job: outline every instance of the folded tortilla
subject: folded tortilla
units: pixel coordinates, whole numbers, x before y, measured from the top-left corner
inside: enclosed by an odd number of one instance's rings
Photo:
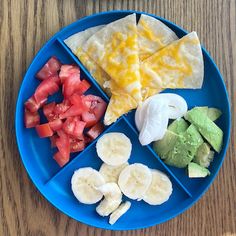
[[[91,58],[88,55],[84,50],[83,52],[82,46],[92,35],[104,27],[104,25],[99,25],[101,26],[92,27],[86,30],[77,33],[71,36],[64,40],[65,43],[71,50],[80,60],[82,63],[101,87],[107,94],[109,97],[111,94],[110,89],[104,86],[105,82],[110,80],[110,76]]]
[[[137,106],[142,100],[141,91],[139,58],[138,53],[138,41],[136,19],[136,14],[132,14],[113,22],[107,25],[90,37],[87,42],[83,46],[83,50],[87,52],[89,56],[101,66],[107,74],[111,77],[111,81],[105,84],[111,89],[112,95],[104,118],[104,122],[107,126],[117,120],[120,116],[137,107]]]
[[[154,54],[157,51],[163,48],[174,41],[178,39],[177,35],[168,27],[163,23],[157,19],[153,17],[143,14],[142,14],[140,18],[137,26],[138,34],[139,56],[140,61],[142,61]]]
[[[202,52],[200,43],[196,31],[188,34],[180,39],[170,44],[162,49],[158,51],[150,57],[143,61],[140,66],[143,100],[150,96],[150,94],[156,93],[160,91],[165,88],[187,88],[196,89],[202,87],[204,72],[204,66]]]

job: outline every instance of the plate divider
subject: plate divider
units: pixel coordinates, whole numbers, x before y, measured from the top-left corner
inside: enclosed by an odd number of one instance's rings
[[[182,183],[176,176],[168,167],[160,158],[154,151],[151,147],[150,145],[145,146],[148,148],[150,152],[154,155],[157,160],[164,168],[168,173],[168,174],[172,176],[173,178],[185,193],[190,197],[192,197],[192,194],[191,193]],[[139,136],[137,131],[136,130],[133,126],[128,120],[125,116],[124,114],[122,117],[123,119],[132,130],[138,138],[138,136]]]
[[[97,139],[101,136],[99,136],[91,142],[86,148],[73,158],[74,159],[70,161],[63,167],[47,180],[45,181],[44,185],[47,185],[48,184],[54,179],[67,169],[68,167],[69,166],[75,162],[88,150],[93,146],[94,146],[97,141]],[[110,131],[116,124],[122,120],[122,117],[120,117],[117,121],[108,127],[101,135],[102,135]]]
[[[57,38],[56,40],[61,46],[71,57],[80,68],[81,69],[82,69],[84,73],[85,73],[89,80],[103,96],[105,98],[106,102],[109,102],[109,98],[106,93],[102,90],[96,81],[91,75],[89,72],[80,61],[74,54],[60,38]]]

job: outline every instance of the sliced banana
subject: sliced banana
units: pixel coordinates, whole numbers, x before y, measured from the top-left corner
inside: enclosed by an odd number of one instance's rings
[[[118,182],[118,184],[120,188],[124,195],[125,195],[131,199],[138,200],[142,199],[150,185],[152,180],[152,176],[151,172],[148,167],[144,165],[139,163],[135,163],[124,168],[120,174]]]
[[[87,204],[93,204],[101,200],[103,196],[103,194],[98,190],[96,188],[105,184],[105,181],[101,174],[97,171],[89,167],[84,167],[86,168],[81,168],[75,171],[72,177],[71,182],[72,189],[73,193],[78,200],[82,203]]]
[[[167,201],[169,198],[172,192],[172,184],[169,178],[162,172],[158,170],[151,170],[152,176],[152,180],[151,184],[146,192],[144,197],[143,200],[149,204],[152,205],[159,205]]]
[[[105,134],[98,140],[96,145],[97,153],[101,160],[107,164],[113,166],[118,166],[123,164],[128,161],[129,158],[131,154],[132,146],[130,140],[127,136],[122,133],[115,132],[111,132]]]
[[[112,225],[124,214],[128,211],[131,205],[132,204],[128,201],[125,201],[127,202],[121,204],[110,216],[109,221],[110,224]]]
[[[116,209],[117,209],[120,204],[122,200],[122,195],[121,191],[119,187],[116,183],[107,183],[97,188],[104,196],[104,200],[100,202],[96,209],[97,213],[102,216],[107,216],[111,213]]]
[[[121,172],[127,165],[128,167],[128,162],[125,163],[119,166],[114,166],[108,165],[105,163],[102,164],[100,168],[99,173],[101,173],[106,183],[112,182],[117,183],[118,183],[118,179]]]

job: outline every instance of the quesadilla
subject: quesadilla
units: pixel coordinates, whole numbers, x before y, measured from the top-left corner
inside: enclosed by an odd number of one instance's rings
[[[142,89],[142,93],[144,101],[148,97],[160,91],[165,88],[189,88],[194,89],[201,88],[203,81],[204,72],[204,68],[202,52],[200,43],[196,32],[192,32],[183,37],[179,40],[175,41],[162,49],[158,51],[150,57],[143,61],[140,66]]]
[[[101,66],[107,74],[111,77],[110,81],[106,84],[111,90],[112,96],[105,115],[104,122],[107,126],[118,119],[120,115],[124,114],[132,109],[136,108],[138,104],[142,101],[141,91],[139,58],[138,53],[138,41],[136,19],[136,14],[132,14],[113,22],[107,25],[90,37],[83,47],[83,50],[87,52],[89,56]]]
[[[139,20],[137,27],[138,34],[139,56],[140,61],[142,61],[149,57],[157,51],[163,48],[174,41],[178,39],[177,35],[168,27],[163,23],[159,20],[153,17],[143,14],[142,14]]]

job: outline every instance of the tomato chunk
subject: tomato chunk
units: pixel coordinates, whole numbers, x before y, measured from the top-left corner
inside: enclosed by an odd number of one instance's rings
[[[51,128],[50,127],[49,123],[45,123],[45,124],[38,125],[36,126],[36,130],[39,136],[39,137],[43,138],[45,137],[49,137],[53,135],[53,132]]]
[[[63,130],[58,130],[57,133],[59,137],[56,141],[56,145],[58,149],[62,156],[69,159],[70,149],[69,137],[68,136]]]
[[[56,154],[54,154],[53,158],[54,158],[60,167],[62,167],[67,163],[69,162],[69,157],[64,157],[59,150]]]
[[[68,100],[64,100],[62,103],[58,104],[56,104],[56,105],[53,112],[55,113],[53,114],[59,115],[65,113],[70,107],[71,106],[69,101]]]
[[[53,147],[51,148],[56,147],[56,140],[58,139],[58,135],[56,134],[54,134],[54,135],[50,137],[51,147]]]
[[[36,89],[35,92],[34,97],[37,103],[41,103],[42,100],[46,99],[49,95],[53,95],[55,93],[59,90],[59,86],[58,85],[55,81],[50,78],[46,78],[48,79],[43,80]]]
[[[37,111],[38,109],[44,105],[47,100],[47,98],[43,99],[40,103],[36,102],[35,97],[33,96],[29,98],[24,104],[25,108],[31,112],[33,113]]]
[[[76,87],[76,92],[78,92],[80,94],[84,94],[91,86],[91,84],[86,80],[82,80],[79,84],[77,88]]]
[[[58,116],[62,119],[74,116],[78,116],[82,114],[87,110],[87,107],[83,105],[81,106],[76,105],[72,105],[65,113],[59,115],[61,116]]]
[[[63,124],[62,120],[58,119],[56,119],[49,122],[49,124],[50,128],[54,131],[60,130],[62,128]]]
[[[36,75],[36,79],[37,78],[40,80],[44,80],[48,78],[53,75],[58,74],[56,73],[60,70],[61,64],[56,57],[51,57],[47,62]]]
[[[87,111],[85,112],[83,112],[81,116],[83,121],[86,123],[86,127],[85,125],[86,128],[90,127],[94,125],[98,122],[98,120],[94,114],[94,113]]]
[[[79,87],[80,81],[79,75],[75,74],[72,74],[70,77],[66,78],[63,84],[63,89],[62,89],[64,97],[67,98],[69,98],[72,94],[76,92],[78,87]]]
[[[27,128],[31,128],[37,126],[35,125],[39,125],[40,121],[40,117],[38,113],[39,112],[35,112],[33,113],[26,109],[25,108],[24,119],[25,127]]]
[[[70,139],[70,152],[72,153],[76,152],[80,152],[80,151],[84,150],[85,146],[85,142],[83,138],[82,140],[80,139]]]
[[[98,123],[91,128],[90,129],[87,133],[87,134],[91,139],[95,139],[96,138],[103,132],[104,128],[103,124],[99,122],[100,123]]]
[[[70,134],[68,135],[73,135],[74,130],[75,126],[75,122],[73,118],[74,117],[68,117],[64,123],[62,127],[65,133]]]
[[[78,76],[76,77],[78,77],[80,81],[80,70],[78,66],[72,65],[62,65],[61,68],[59,75],[60,79],[61,79],[61,83],[65,83],[63,82],[72,75],[74,74]]]
[[[51,120],[49,119],[50,117],[53,113],[54,109],[56,105],[56,103],[54,102],[52,102],[43,106],[43,113],[48,120]]]
[[[73,132],[73,136],[76,137],[81,137],[83,134],[84,129],[86,125],[86,123],[82,121],[78,120],[76,120],[75,123],[74,131]]]

